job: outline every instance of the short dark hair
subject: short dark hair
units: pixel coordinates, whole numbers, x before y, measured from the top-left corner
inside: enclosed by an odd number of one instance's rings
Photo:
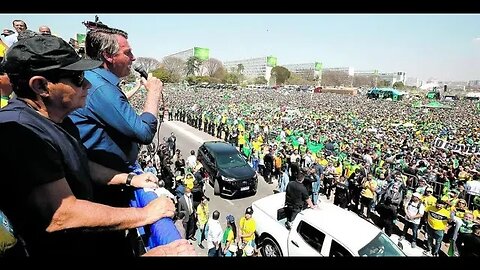
[[[85,45],[86,55],[90,58],[95,60],[104,61],[103,52],[106,52],[110,54],[116,54],[119,50],[119,46],[118,41],[115,35],[120,35],[127,39],[128,39],[128,34],[124,31],[119,29],[111,28],[98,28],[88,32],[85,41]]]
[[[212,215],[212,217],[214,220],[218,220],[220,216],[220,212],[217,210],[215,210]]]

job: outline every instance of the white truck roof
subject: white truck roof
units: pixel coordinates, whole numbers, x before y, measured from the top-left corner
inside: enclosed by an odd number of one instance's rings
[[[301,215],[303,220],[323,231],[328,233],[331,237],[344,244],[351,250],[357,253],[363,247],[375,238],[381,231],[378,227],[365,220],[354,213],[329,203],[321,203],[314,209],[307,209],[298,214],[297,220]],[[260,210],[275,220],[276,220],[277,210],[285,205],[285,193],[278,193],[259,199],[252,204],[257,211]]]

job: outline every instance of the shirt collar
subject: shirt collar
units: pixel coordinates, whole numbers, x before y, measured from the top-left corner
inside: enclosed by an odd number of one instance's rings
[[[114,85],[119,85],[120,81],[120,79],[114,74],[110,71],[106,69],[102,68],[96,68],[89,71],[97,74],[106,80],[110,83]]]

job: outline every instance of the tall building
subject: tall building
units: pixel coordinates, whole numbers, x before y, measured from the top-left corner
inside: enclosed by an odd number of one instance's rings
[[[406,82],[406,73],[401,71],[397,72],[378,72],[378,70],[367,70],[363,71],[358,71],[354,72],[354,76],[378,76],[378,81],[387,81],[390,85],[391,88],[393,86],[395,82],[402,82],[405,86]]]
[[[331,67],[329,68],[325,68],[323,69],[323,73],[328,72],[344,72],[348,74],[350,76],[354,76],[355,72],[353,67]]]
[[[233,70],[237,70],[240,64],[243,65],[243,73],[247,79],[252,79],[257,77],[262,76],[269,82],[271,75],[271,71],[274,66],[276,66],[276,58],[272,56],[265,56],[267,57],[262,57],[223,62],[224,67],[225,67],[229,73]]]
[[[194,48],[190,48],[192,49],[189,49],[182,51],[166,56],[167,57],[173,57],[178,58],[184,61],[187,61],[190,57],[194,56]]]
[[[478,88],[476,87],[480,87],[480,80],[471,80],[469,81],[468,82],[468,86]]]
[[[286,68],[291,72],[296,74],[307,80],[313,80],[315,79],[315,75],[318,75],[315,69],[315,63],[304,63],[302,64],[294,64],[282,65]]]
[[[417,88],[421,86],[422,83],[420,79],[413,77],[408,77],[407,79],[406,77],[405,84],[407,86],[412,86],[417,87]]]

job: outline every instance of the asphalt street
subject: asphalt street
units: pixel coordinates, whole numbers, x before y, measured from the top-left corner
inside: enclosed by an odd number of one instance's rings
[[[226,216],[229,214],[234,215],[237,226],[240,218],[244,215],[245,209],[252,204],[252,202],[258,199],[272,194],[278,183],[274,180],[272,185],[266,183],[260,175],[257,193],[252,196],[230,199],[224,199],[219,196],[213,195],[213,188],[207,183],[206,194],[210,199],[209,206],[210,215],[215,210],[220,211],[220,219],[222,227],[226,228]],[[175,121],[166,121],[161,124],[159,132],[160,142],[169,137],[173,131],[177,139],[177,149],[180,149],[183,157],[185,159],[189,156],[191,150],[195,150],[195,154],[200,146],[205,141],[219,140],[219,139],[192,127],[183,122]],[[205,240],[204,243],[205,249],[200,249],[195,243],[195,248],[198,255],[207,255],[206,242]]]

